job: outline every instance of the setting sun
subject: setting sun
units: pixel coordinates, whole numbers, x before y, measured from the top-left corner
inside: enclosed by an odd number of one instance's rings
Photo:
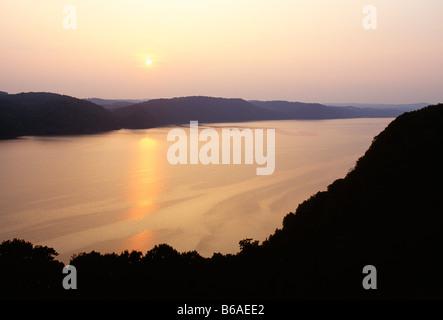
[[[152,64],[152,60],[151,59],[147,59],[146,61],[146,65],[151,66]]]

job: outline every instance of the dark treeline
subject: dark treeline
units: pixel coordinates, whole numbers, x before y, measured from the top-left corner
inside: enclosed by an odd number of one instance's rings
[[[66,290],[62,288],[62,264],[57,261],[54,249],[33,245],[22,240],[7,241],[0,244],[0,280],[2,297],[71,298],[103,299],[110,298],[188,299],[195,298],[251,299],[255,298],[274,299],[320,298],[339,299],[443,298],[443,258],[441,251],[443,244],[443,216],[441,192],[443,177],[443,155],[440,149],[443,144],[443,105],[428,107],[401,115],[375,138],[371,146],[347,175],[331,184],[327,191],[319,192],[298,206],[296,211],[285,216],[282,227],[261,243],[250,239],[241,240],[238,254],[229,255],[217,253],[210,258],[204,258],[194,251],[181,253],[166,244],[158,245],[145,253],[135,251],[116,254],[102,254],[97,252],[81,253],[73,256],[70,263],[78,269],[78,290]],[[365,290],[361,284],[365,276],[362,271],[367,264],[377,268],[377,290]]]

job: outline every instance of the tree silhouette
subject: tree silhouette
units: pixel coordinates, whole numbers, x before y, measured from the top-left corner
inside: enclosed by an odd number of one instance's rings
[[[23,240],[15,239],[4,241],[0,245],[0,269],[1,297],[8,299],[17,297],[34,298],[42,298],[56,296],[61,290],[63,264],[55,259],[58,254],[53,248],[37,245],[35,246],[30,243]]]

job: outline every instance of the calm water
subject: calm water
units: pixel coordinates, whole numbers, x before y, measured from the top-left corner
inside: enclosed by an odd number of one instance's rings
[[[245,238],[264,239],[280,227],[285,214],[296,209],[299,203],[318,191],[323,190],[337,178],[343,177],[370,145],[372,138],[385,128],[392,119],[354,119],[350,120],[253,122],[238,124],[219,124],[212,126],[219,129],[228,127],[276,129],[276,166],[274,174],[267,176],[256,176],[256,165],[171,165],[167,160],[167,150],[172,143],[165,140],[170,127],[135,131],[123,130],[99,135],[66,137],[30,137],[0,142],[0,241],[16,237],[55,248],[60,254],[59,259],[67,263],[72,254],[84,251],[120,252],[126,249],[145,251],[160,243],[167,243],[180,251],[196,250],[205,256],[211,256],[213,252],[234,253],[238,251],[238,241]]]

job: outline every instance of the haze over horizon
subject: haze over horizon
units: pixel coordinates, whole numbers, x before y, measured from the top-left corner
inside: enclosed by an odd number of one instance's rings
[[[0,70],[0,90],[10,93],[29,92],[53,92],[82,98],[125,99],[149,99],[199,95],[254,100],[279,100],[328,103],[368,103],[394,104],[426,102],[431,104],[442,102],[443,39],[443,2],[438,0],[348,1],[344,0],[326,1],[251,0],[179,1],[95,1],[83,0],[61,1],[52,0],[38,1],[17,0],[0,2]],[[377,12],[376,29],[366,30],[361,24],[367,15],[362,10],[367,5],[372,5]],[[71,13],[63,10],[68,4],[76,9],[76,29],[65,29],[64,24]]]

